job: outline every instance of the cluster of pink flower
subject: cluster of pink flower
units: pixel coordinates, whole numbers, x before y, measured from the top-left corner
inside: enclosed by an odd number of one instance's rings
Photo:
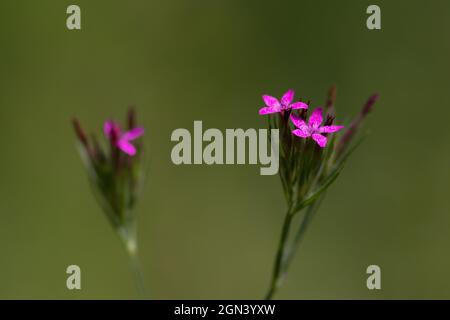
[[[345,127],[343,126],[329,125],[321,126],[323,121],[322,108],[318,106],[312,113],[307,123],[305,117],[300,116],[293,113],[290,116],[291,122],[298,128],[292,131],[292,133],[297,136],[303,138],[307,138],[311,137],[321,148],[325,147],[327,143],[327,138],[324,134],[337,132]],[[263,99],[266,105],[266,106],[259,110],[259,114],[263,115],[275,113],[281,113],[286,111],[290,111],[298,109],[308,110],[309,105],[301,101],[292,103],[294,99],[294,91],[290,88],[282,97],[280,101],[276,98],[268,95],[263,95]]]

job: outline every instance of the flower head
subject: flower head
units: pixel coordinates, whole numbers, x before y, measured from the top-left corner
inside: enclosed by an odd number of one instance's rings
[[[327,138],[324,134],[337,132],[345,126],[339,126],[331,125],[321,126],[323,121],[322,110],[321,108],[316,108],[311,115],[307,123],[296,114],[291,114],[291,119],[293,124],[298,128],[292,131],[293,134],[302,138],[307,138],[311,137],[321,148],[325,147],[327,143]]]
[[[291,88],[283,95],[280,101],[276,98],[268,95],[263,95],[263,99],[266,106],[260,109],[259,112],[260,115],[270,114],[292,109],[308,109],[308,105],[302,101],[291,103],[294,99],[294,92]]]
[[[318,107],[307,116],[309,101],[305,104],[292,104],[294,93],[292,89],[284,94],[280,101],[275,98],[267,96],[263,97],[267,107],[259,110],[259,114],[267,114],[269,130],[279,130],[279,152],[280,162],[279,173],[288,205],[292,212],[298,212],[310,206],[319,199],[321,195],[336,178],[349,155],[356,147],[358,143],[352,143],[354,137],[358,133],[360,125],[373,108],[374,103],[378,100],[378,94],[370,97],[360,113],[352,123],[346,127],[342,134],[331,134],[343,131],[344,125],[334,125],[335,115],[336,88],[332,86],[328,92],[324,109]]]
[[[104,132],[106,136],[110,141],[114,145],[128,155],[133,156],[136,154],[136,148],[129,142],[138,138],[144,134],[144,128],[140,127],[133,128],[126,132],[122,133],[120,126],[115,121],[107,120],[104,125]]]
[[[133,212],[138,199],[143,180],[142,162],[143,150],[142,143],[134,141],[144,134],[144,128],[136,126],[134,109],[129,109],[127,131],[122,130],[117,122],[109,120],[105,122],[103,128],[108,144],[103,144],[96,139],[94,135],[89,140],[78,120],[73,120],[74,129],[80,143],[80,153],[87,170],[89,180],[96,190],[95,194],[101,206],[109,220],[125,239],[131,248],[135,240],[133,235],[134,216]]]

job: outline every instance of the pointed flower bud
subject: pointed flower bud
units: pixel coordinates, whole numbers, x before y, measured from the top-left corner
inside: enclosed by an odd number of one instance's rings
[[[325,111],[335,112],[333,111],[336,98],[336,86],[334,85],[330,87],[328,92],[326,104]]]
[[[340,140],[337,147],[337,155],[339,156],[343,154],[350,144],[354,137],[358,132],[360,127],[364,120],[367,116],[372,110],[374,105],[379,99],[379,94],[374,94],[368,98],[365,104],[356,118],[352,122],[349,127]]]

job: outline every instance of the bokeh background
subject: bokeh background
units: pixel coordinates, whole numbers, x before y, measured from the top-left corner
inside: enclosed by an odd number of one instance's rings
[[[133,299],[138,297],[122,246],[94,200],[76,148],[70,119],[77,115],[87,129],[99,135],[105,118],[123,119],[128,104],[137,107],[140,121],[146,128],[148,180],[138,208],[140,255],[152,299],[259,299],[265,295],[285,208],[278,176],[259,176],[259,166],[174,166],[170,159],[172,130],[183,127],[192,130],[193,120],[203,120],[204,128],[263,128],[267,120],[257,115],[263,92],[279,96],[288,88],[294,88],[301,97],[313,99],[313,105],[323,104],[329,84],[338,85],[338,119],[345,121],[355,115],[369,95],[378,91],[382,97],[365,126],[370,135],[349,161],[338,181],[332,186],[297,255],[285,285],[276,298],[309,299],[450,298],[450,218],[449,82],[450,54],[449,25],[450,2],[375,1],[382,9],[382,31],[369,31],[366,27],[366,9],[373,1],[272,1],[250,0],[97,1],[3,0],[0,4],[0,299]],[[82,31],[68,31],[65,26],[67,5],[76,3],[82,10]],[[382,291],[369,291],[366,287],[366,266],[377,263],[382,269]],[[78,264],[82,271],[82,291],[70,291],[65,288],[67,265]]]

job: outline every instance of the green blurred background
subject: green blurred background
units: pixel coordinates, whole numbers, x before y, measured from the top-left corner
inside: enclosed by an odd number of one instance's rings
[[[152,299],[260,299],[266,291],[285,208],[278,176],[259,176],[259,166],[174,166],[170,159],[172,130],[182,127],[192,130],[193,120],[203,120],[204,128],[263,128],[267,120],[257,115],[263,92],[279,96],[288,88],[294,88],[302,98],[311,98],[314,105],[323,104],[328,85],[338,85],[338,119],[347,120],[356,114],[370,93],[379,92],[382,96],[366,126],[371,135],[353,156],[338,181],[332,186],[301,247],[278,299],[340,298],[450,298],[450,222],[448,120],[450,116],[448,82],[450,63],[449,2],[375,1],[382,9],[382,31],[369,31],[366,27],[366,9],[373,1],[265,1],[255,0],[95,1],[3,0],[0,4],[0,144],[0,298],[125,299],[139,298],[121,244],[94,200],[78,154],[70,121],[75,114],[86,128],[100,135],[103,121],[109,117],[123,119],[128,104],[137,105],[140,122],[147,128],[145,142],[148,158],[148,181],[138,208],[140,253]],[[369,291],[366,287],[366,267],[372,263],[382,266],[382,291]],[[82,31],[68,31],[65,26],[67,5],[76,3],[82,10]],[[82,271],[82,291],[70,291],[65,288],[67,265],[78,264]]]

